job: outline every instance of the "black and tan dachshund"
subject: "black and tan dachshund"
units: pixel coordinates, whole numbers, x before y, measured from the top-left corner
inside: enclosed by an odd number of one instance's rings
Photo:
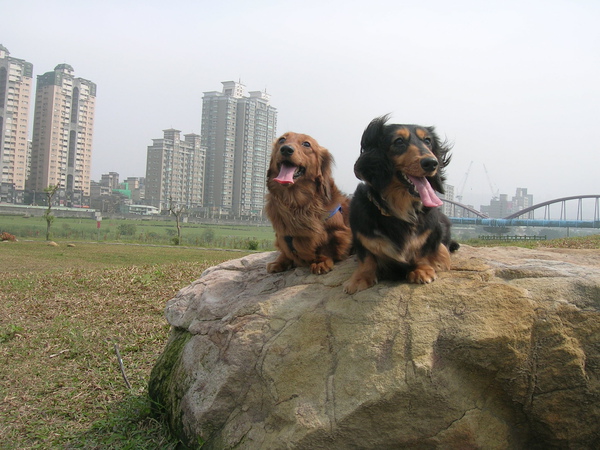
[[[350,294],[372,287],[379,279],[402,279],[414,283],[430,283],[437,278],[436,271],[450,269],[450,252],[457,250],[459,246],[450,236],[450,222],[438,207],[443,204],[434,191],[443,193],[444,169],[450,161],[449,146],[438,138],[433,128],[414,125],[388,124],[388,115],[373,120],[364,131],[361,141],[361,153],[354,167],[355,176],[364,182],[359,184],[353,197],[350,209],[350,223],[353,235],[353,243],[359,262],[357,269],[344,285],[344,291]]]

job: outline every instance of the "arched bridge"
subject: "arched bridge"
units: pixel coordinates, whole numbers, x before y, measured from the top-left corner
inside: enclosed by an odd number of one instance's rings
[[[452,209],[455,214],[451,214],[450,221],[455,224],[480,225],[494,227],[524,226],[541,227],[560,227],[565,228],[569,227],[582,228],[600,228],[600,195],[582,195],[560,198],[540,203],[524,209],[501,219],[494,219],[466,205],[449,200],[441,199],[446,203],[453,205]],[[593,219],[584,219],[583,200],[592,199],[593,203]],[[567,202],[577,202],[575,217],[569,218],[567,214]],[[534,219],[535,210],[544,210],[544,219]],[[464,217],[456,217],[456,208],[463,212]],[[553,212],[557,218],[551,217]],[[560,213],[555,213],[558,208]]]

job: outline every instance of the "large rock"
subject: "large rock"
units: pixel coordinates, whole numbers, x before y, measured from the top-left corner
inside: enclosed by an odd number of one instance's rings
[[[356,449],[439,448],[443,449],[600,448],[600,252],[580,250],[531,250],[516,248],[472,248],[463,246],[453,258],[453,269],[428,286],[386,282],[349,297],[340,287],[357,265],[353,259],[343,262],[327,275],[311,275],[306,267],[279,274],[266,274],[265,264],[275,258],[273,253],[257,254],[215,266],[167,303],[166,316],[173,328],[169,341],[152,372],[149,389],[151,397],[162,407],[174,432],[189,446],[207,449]]]

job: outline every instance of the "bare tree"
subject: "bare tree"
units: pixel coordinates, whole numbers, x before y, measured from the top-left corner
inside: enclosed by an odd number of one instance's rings
[[[176,219],[177,235],[177,240],[176,245],[181,245],[181,223],[180,221],[183,214],[187,211],[187,207],[185,205],[181,205],[177,207],[173,202],[172,197],[169,197],[169,209],[170,213],[174,215]]]
[[[43,216],[47,223],[46,236],[46,240],[49,241],[50,239],[50,232],[51,226],[55,218],[51,213],[52,204],[52,200],[59,188],[59,184],[54,185],[50,185],[43,190],[46,195],[47,199],[47,209]]]

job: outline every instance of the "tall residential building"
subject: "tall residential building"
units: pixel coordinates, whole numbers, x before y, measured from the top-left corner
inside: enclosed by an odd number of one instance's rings
[[[454,201],[454,186],[444,183],[443,186],[445,194],[439,194],[439,198]],[[455,209],[454,205],[446,202],[442,206],[442,211],[446,216],[451,217],[455,215]]]
[[[246,95],[244,84],[232,81],[223,82],[223,92],[204,92],[202,114],[202,145],[207,148],[204,205],[212,215],[226,215],[238,218],[261,217],[266,191],[266,176],[272,144],[276,137],[277,111],[270,103],[270,97],[266,92],[254,91]]]
[[[96,95],[96,84],[88,80],[75,77],[73,68],[67,64],[60,64],[52,71],[38,76],[37,81],[31,159],[31,172],[26,188],[41,191],[51,185],[60,184],[59,196],[61,204],[69,206],[83,204],[84,198],[90,196],[92,145]]]
[[[28,164],[28,137],[33,65],[23,60],[11,57],[9,52],[4,46],[0,45],[0,177],[0,183],[15,190],[24,190],[27,176]]]
[[[171,199],[174,205],[185,206],[189,208],[194,208],[202,206],[203,200],[203,191],[205,156],[206,151],[201,145],[201,137],[196,134],[186,134],[183,141],[180,135],[181,131],[173,129],[162,130],[165,136],[161,139],[153,139],[153,145],[147,147],[147,162],[145,184],[145,203],[163,210],[169,210]]]

